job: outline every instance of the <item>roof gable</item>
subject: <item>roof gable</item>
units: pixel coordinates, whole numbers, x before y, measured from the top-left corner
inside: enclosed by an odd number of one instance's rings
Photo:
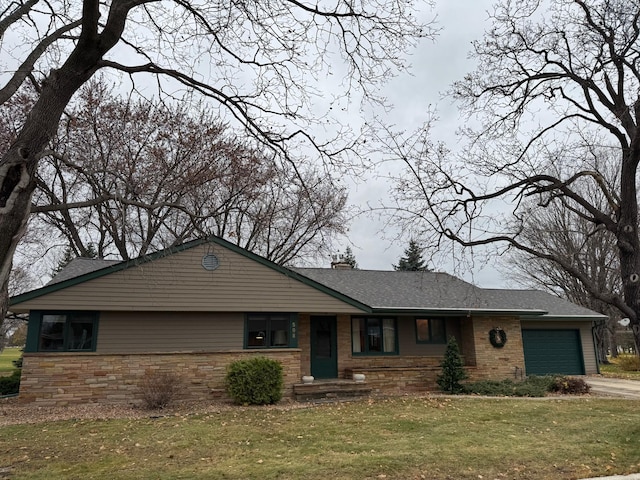
[[[361,312],[368,307],[346,296],[219,238],[215,237],[206,240],[199,240],[130,261],[120,262],[11,298],[11,311],[18,312],[37,309],[65,309],[161,311],[316,311]],[[215,270],[209,271],[202,267],[203,256],[210,252],[218,256],[220,264]]]

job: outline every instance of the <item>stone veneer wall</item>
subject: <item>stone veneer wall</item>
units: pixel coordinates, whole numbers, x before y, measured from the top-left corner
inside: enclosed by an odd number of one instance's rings
[[[476,317],[463,320],[461,327],[461,339],[458,339],[470,380],[520,378],[523,372],[524,360],[520,320],[516,317]],[[338,316],[338,369],[348,378],[354,373],[365,373],[367,384],[379,393],[403,393],[437,391],[436,377],[441,373],[440,363],[443,357],[417,356],[352,356],[351,339],[350,316]],[[494,348],[489,341],[489,331],[495,327],[501,327],[507,334],[507,342],[503,348]]]
[[[468,369],[471,381],[490,379],[494,380],[509,379],[521,379],[524,373],[524,354],[520,320],[516,317],[473,317],[473,330],[476,358],[476,366]],[[507,341],[503,348],[494,348],[489,339],[489,331],[496,327],[502,328],[507,333]]]
[[[376,393],[394,394],[413,393],[422,393],[438,390],[436,380],[441,371],[440,363],[441,359],[437,357],[380,357],[373,359],[369,357],[355,359],[353,367],[345,369],[345,378],[352,378],[353,373],[361,373],[365,375],[367,385],[371,387]]]
[[[255,356],[263,356],[282,362],[285,386],[284,397],[292,397],[292,384],[298,383],[301,375],[299,349],[279,349],[273,350],[215,352],[190,352],[147,354],[43,353],[25,354],[24,358],[19,398],[21,402],[35,402],[41,405],[62,405],[84,403],[142,404],[142,395],[139,387],[148,372],[169,372],[177,374],[184,386],[177,400],[201,400],[228,399],[224,387],[224,380],[227,365],[234,361]]]
[[[424,392],[437,389],[435,381],[437,376],[440,372],[441,357],[389,355],[371,356],[356,356],[352,355],[351,320],[351,315],[340,315],[338,319],[337,345],[338,351],[338,370],[346,378],[351,378],[353,373],[365,373],[367,385],[378,393],[387,393],[394,394]]]

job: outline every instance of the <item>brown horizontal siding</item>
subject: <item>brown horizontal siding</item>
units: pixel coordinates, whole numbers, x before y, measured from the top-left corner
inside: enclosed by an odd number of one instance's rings
[[[97,353],[129,353],[195,351],[223,351],[243,348],[244,317],[241,313],[214,314],[187,312],[165,312],[159,313],[139,312],[102,312],[100,316],[97,344]]]
[[[522,321],[522,329],[542,329],[546,330],[559,329],[578,329],[580,333],[581,342],[584,360],[585,374],[596,374],[598,370],[597,362],[592,334],[592,327],[591,322],[583,321],[532,321]]]
[[[331,296],[248,258],[219,246],[212,247],[220,262],[220,266],[214,271],[205,271],[201,265],[202,257],[211,250],[207,245],[197,247],[139,266],[120,271],[51,293],[20,304],[19,309],[66,309],[154,311],[279,311],[338,312],[355,313],[361,310]]]

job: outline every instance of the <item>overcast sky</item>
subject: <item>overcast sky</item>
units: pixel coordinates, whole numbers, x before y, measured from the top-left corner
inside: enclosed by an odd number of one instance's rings
[[[480,39],[487,26],[487,11],[491,9],[492,0],[438,0],[434,10],[425,8],[424,15],[425,20],[437,17],[438,27],[442,29],[435,41],[426,39],[414,50],[410,52],[411,74],[404,74],[387,83],[381,92],[395,107],[391,112],[383,114],[385,121],[391,123],[399,130],[413,131],[426,121],[428,109],[437,109],[438,120],[432,131],[434,141],[444,141],[451,151],[458,151],[455,133],[460,124],[460,117],[455,105],[442,95],[454,81],[460,79],[474,67],[473,63],[468,57],[472,41]],[[397,244],[389,240],[396,235],[392,230],[383,233],[384,225],[370,217],[363,216],[354,220],[349,226],[348,240],[341,245],[341,252],[349,245],[353,249],[360,269],[390,270],[397,263],[410,239]],[[377,204],[387,196],[390,185],[372,173],[368,178],[350,187],[350,203],[364,209],[367,204]],[[494,268],[476,269],[467,272],[456,270],[449,264],[437,264],[435,269],[455,274],[482,287],[505,287],[505,280]],[[317,266],[328,267],[330,263],[329,257]],[[144,80],[137,87],[144,87]]]
[[[472,2],[458,0],[440,1],[436,5],[435,13],[442,30],[435,42],[426,39],[411,56],[412,75],[402,75],[386,85],[384,93],[395,106],[394,112],[385,117],[401,129],[412,130],[426,121],[429,107],[437,109],[438,122],[433,126],[433,140],[445,142],[450,150],[458,151],[455,133],[461,120],[458,110],[451,100],[442,96],[454,80],[459,80],[474,67],[473,61],[468,58],[472,41],[481,38],[488,25],[487,18],[492,2],[487,0],[476,0]],[[382,233],[384,225],[369,217],[363,217],[351,222],[349,236],[360,269],[390,270],[398,261],[407,245],[391,242],[392,232]],[[387,194],[390,185],[383,180],[373,176],[351,188],[350,203],[363,207],[368,203],[375,202]],[[451,264],[436,265],[437,270],[453,273],[486,288],[504,287],[507,280],[494,268],[476,268],[468,272],[454,271]]]

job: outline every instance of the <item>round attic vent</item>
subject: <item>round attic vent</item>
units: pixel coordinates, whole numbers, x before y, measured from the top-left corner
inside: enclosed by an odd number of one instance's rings
[[[219,261],[217,257],[213,254],[208,254],[204,255],[202,259],[202,265],[205,270],[212,271],[218,268],[219,264]]]

